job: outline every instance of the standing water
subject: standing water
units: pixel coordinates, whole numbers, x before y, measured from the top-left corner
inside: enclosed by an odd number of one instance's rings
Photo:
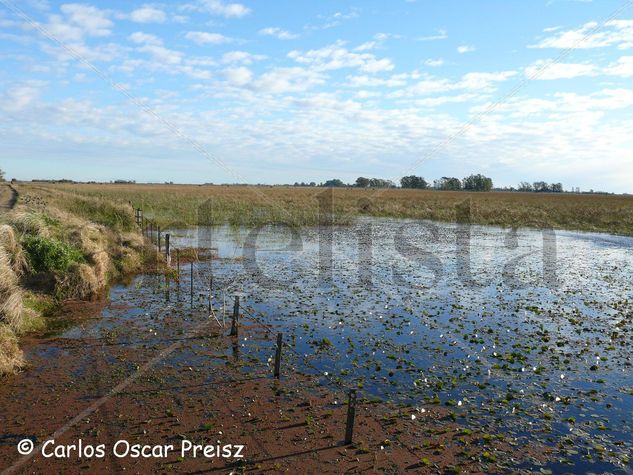
[[[219,259],[200,264],[199,273],[213,275],[216,299],[229,298],[239,292],[246,306],[269,325],[290,337],[300,357],[295,362],[301,370],[360,389],[367,397],[415,405],[432,403],[447,405],[473,425],[493,434],[503,433],[519,444],[540,444],[558,448],[560,454],[550,468],[565,470],[568,464],[588,470],[612,469],[627,464],[633,444],[633,359],[633,239],[600,234],[560,232],[368,218],[346,228],[293,230],[279,225],[256,229],[208,228],[173,232],[174,245],[217,249]],[[271,348],[264,348],[260,357],[267,357]]]

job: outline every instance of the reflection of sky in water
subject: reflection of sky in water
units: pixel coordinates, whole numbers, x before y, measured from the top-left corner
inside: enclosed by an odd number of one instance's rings
[[[305,372],[339,378],[343,385],[359,387],[367,396],[422,405],[435,398],[442,404],[458,404],[453,409],[473,424],[523,440],[551,445],[569,436],[576,448],[599,444],[615,451],[608,459],[630,452],[633,441],[630,415],[633,407],[631,359],[633,340],[633,239],[586,233],[558,232],[544,254],[544,234],[536,230],[513,231],[492,227],[375,219],[333,229],[330,274],[327,256],[327,235],[317,229],[292,230],[277,225],[254,231],[226,227],[171,231],[172,248],[195,246],[218,249],[219,259],[194,264],[195,297],[204,305],[210,275],[214,275],[216,307],[225,300],[230,314],[234,292],[240,291],[244,305],[283,334],[306,359],[294,358],[292,363]],[[126,302],[131,307],[123,312],[112,306],[90,327],[68,331],[67,336],[104,332],[117,325],[115,316],[146,333],[148,339],[160,339],[160,315],[183,312],[173,299],[166,303],[156,277],[139,277],[131,287],[114,287],[111,302]],[[265,362],[272,353],[272,340],[254,340],[242,345],[243,353]],[[581,467],[583,452],[562,454]],[[182,289],[189,289],[189,266],[184,267]],[[593,470],[613,467],[593,464]],[[566,419],[576,417],[575,425]]]
[[[437,395],[442,403],[453,399],[469,409],[469,416],[481,424],[495,425],[519,436],[548,429],[562,437],[585,433],[584,439],[611,445],[614,441],[625,440],[624,453],[632,445],[630,412],[633,408],[631,358],[632,333],[633,239],[589,233],[558,232],[553,236],[529,229],[510,230],[493,227],[376,219],[364,220],[351,227],[334,228],[332,239],[331,278],[319,242],[328,243],[326,234],[316,229],[290,230],[280,226],[253,231],[218,228],[174,232],[174,243],[218,248],[220,257],[244,259],[239,261],[221,259],[210,263],[217,284],[246,293],[246,301],[276,327],[296,336],[296,348],[323,372],[339,376],[371,395],[418,404]],[[323,351],[310,342],[329,340],[333,346]],[[598,430],[602,420],[609,424],[609,431]],[[577,419],[575,426],[564,420],[569,416]]]

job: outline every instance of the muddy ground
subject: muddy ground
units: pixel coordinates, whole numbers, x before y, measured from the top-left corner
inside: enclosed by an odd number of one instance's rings
[[[317,378],[299,374],[283,366],[281,380],[275,380],[269,363],[253,360],[245,350],[254,340],[272,345],[272,338],[265,328],[243,316],[237,339],[208,315],[203,301],[195,302],[193,311],[185,299],[157,307],[140,308],[117,297],[115,288],[113,301],[70,305],[58,327],[67,329],[60,336],[36,336],[24,342],[31,366],[18,375],[3,379],[0,389],[0,468],[8,473],[149,473],[247,472],[252,473],[381,473],[502,472],[523,462],[537,463],[545,455],[535,446],[531,452],[509,440],[464,427],[449,407],[437,405],[398,407],[364,399],[358,401],[353,445],[343,445],[347,410],[345,388],[322,384]],[[245,444],[243,459],[193,457],[189,451],[183,458],[180,452],[183,439],[196,444]],[[44,458],[37,447],[52,436],[56,446],[70,444],[105,445],[105,458],[79,457],[75,451],[65,458]],[[111,450],[119,439],[134,444],[175,446],[164,457],[142,458],[112,456]],[[19,456],[16,446],[23,438],[34,441],[36,456]],[[157,292],[155,305],[163,295]],[[108,322],[95,329],[97,323]]]

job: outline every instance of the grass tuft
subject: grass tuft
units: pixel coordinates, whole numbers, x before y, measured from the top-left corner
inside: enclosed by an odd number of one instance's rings
[[[75,247],[60,241],[56,239],[37,236],[24,236],[21,243],[26,252],[30,271],[34,273],[44,273],[48,272],[63,273],[67,271],[72,264],[85,262],[85,259],[81,251]]]

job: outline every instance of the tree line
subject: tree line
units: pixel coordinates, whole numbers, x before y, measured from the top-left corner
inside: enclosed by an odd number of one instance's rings
[[[491,178],[480,174],[473,174],[462,179],[454,177],[442,177],[431,182],[427,181],[424,177],[411,175],[400,178],[399,187],[403,189],[430,189],[446,191],[478,191],[485,192],[494,190],[494,185]],[[295,183],[294,186],[333,187],[376,188],[395,188],[399,186],[391,180],[376,178],[358,177],[353,184],[347,184],[339,179],[331,179],[318,184],[314,182],[306,183]],[[521,182],[518,187],[503,188],[502,191],[541,192],[559,193],[564,191],[562,183],[548,183],[541,180],[533,183]]]
[[[492,179],[480,174],[468,176],[461,180],[454,177],[443,177],[430,183],[424,177],[412,175],[400,178],[400,188],[407,189],[431,189],[454,191],[462,190],[473,191],[490,191],[493,187]],[[317,185],[315,182],[307,183],[295,183],[294,186],[344,187],[365,188],[396,188],[399,186],[391,180],[378,178],[358,177],[353,184],[347,184],[339,179],[331,179]]]
[[[552,193],[563,192],[563,185],[560,183],[553,183],[549,184],[542,181],[532,183],[524,182],[519,183],[518,191],[527,192],[550,192]]]

